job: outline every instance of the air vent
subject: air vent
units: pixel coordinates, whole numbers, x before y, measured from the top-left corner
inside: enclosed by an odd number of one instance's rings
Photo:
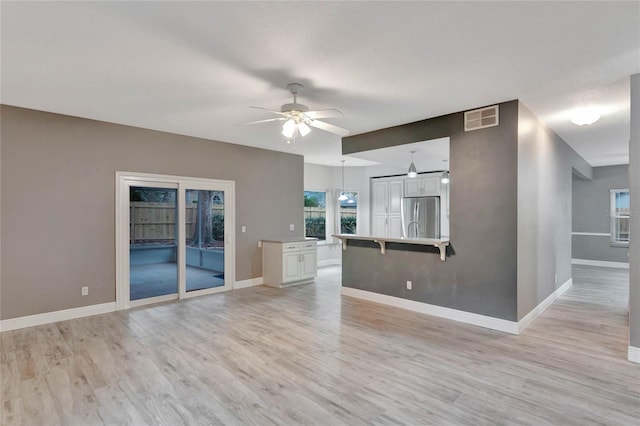
[[[493,106],[487,107],[470,111],[464,112],[464,130],[469,131],[492,127],[499,125],[499,108],[498,104]]]

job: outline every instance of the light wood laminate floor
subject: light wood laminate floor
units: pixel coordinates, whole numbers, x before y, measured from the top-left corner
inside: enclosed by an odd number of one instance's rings
[[[189,425],[228,424],[291,425],[295,424],[348,425],[370,424],[389,425],[576,424],[637,425],[640,417],[640,366],[627,361],[627,271],[581,267],[574,268],[574,286],[519,337],[340,296],[340,268],[323,268],[316,284],[280,289],[261,286],[187,300],[2,333],[1,366],[2,425]]]

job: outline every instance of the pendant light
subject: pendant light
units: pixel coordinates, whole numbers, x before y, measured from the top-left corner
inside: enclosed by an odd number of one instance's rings
[[[441,183],[446,184],[448,184],[450,181],[450,177],[448,167],[446,163],[449,161],[447,160],[442,160],[444,164],[444,171],[442,174],[441,179]]]
[[[341,193],[338,199],[338,201],[344,201],[348,199],[347,195],[344,192],[344,167],[345,159],[341,160],[342,164],[342,180]]]
[[[411,163],[408,170],[407,176],[411,178],[415,178],[417,175],[417,170],[413,161],[413,156],[416,151],[410,151],[411,155]]]

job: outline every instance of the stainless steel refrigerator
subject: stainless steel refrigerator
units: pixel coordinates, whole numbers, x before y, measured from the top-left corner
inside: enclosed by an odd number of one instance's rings
[[[440,239],[440,197],[434,196],[432,197],[409,197],[403,198],[401,206],[403,238],[429,238]]]

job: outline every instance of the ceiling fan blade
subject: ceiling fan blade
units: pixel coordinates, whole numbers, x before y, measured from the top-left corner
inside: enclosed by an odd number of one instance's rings
[[[324,110],[320,110],[310,111],[304,112],[305,115],[311,119],[328,118],[344,116],[342,112],[336,109],[322,109]]]
[[[341,128],[325,122],[316,120],[311,120],[308,124],[313,127],[332,133],[336,134],[340,136],[346,136],[350,133],[347,129]]]
[[[261,123],[276,121],[283,121],[287,119],[283,117],[278,117],[280,118],[276,118],[261,120],[246,123],[242,123],[239,125],[249,125]]]
[[[276,114],[286,116],[287,114],[282,112],[269,109],[261,107],[254,106],[250,106],[250,108],[263,110],[266,111]]]

